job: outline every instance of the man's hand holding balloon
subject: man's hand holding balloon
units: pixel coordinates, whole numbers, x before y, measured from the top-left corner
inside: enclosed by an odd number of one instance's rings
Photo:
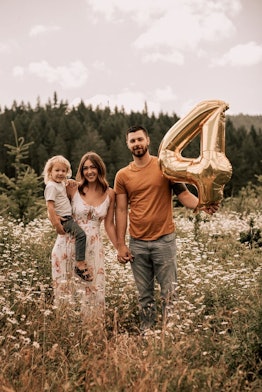
[[[225,117],[224,113],[228,108],[228,104],[219,100],[213,100],[209,101],[204,101],[199,104],[185,117],[174,124],[166,134],[161,143],[159,150],[159,162],[164,175],[172,181],[193,184],[197,188],[199,202],[194,211],[202,210],[209,214],[216,212],[223,197],[223,190],[226,183],[230,180],[232,173],[232,167],[225,154]],[[182,156],[182,150],[200,133],[200,155],[196,158],[186,158]]]

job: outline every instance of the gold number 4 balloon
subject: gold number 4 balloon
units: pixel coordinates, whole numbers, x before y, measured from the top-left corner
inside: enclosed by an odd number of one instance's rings
[[[160,145],[158,153],[160,165],[164,175],[172,181],[177,182],[182,182],[195,185],[198,191],[199,204],[198,208],[218,203],[223,199],[223,190],[226,183],[230,180],[232,173],[232,167],[225,154],[225,112],[229,107],[227,103],[219,100],[210,100],[201,102],[190,112],[171,127],[164,137]],[[198,158],[186,158],[182,156],[182,150],[200,133],[200,154]]]

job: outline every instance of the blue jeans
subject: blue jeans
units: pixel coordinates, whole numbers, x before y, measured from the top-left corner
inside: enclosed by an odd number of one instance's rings
[[[156,307],[154,293],[155,279],[159,282],[162,304],[162,312],[163,320],[166,320],[168,313],[174,306],[176,282],[177,280],[176,255],[175,233],[170,234],[165,235],[154,241],[146,241],[135,239],[131,237],[129,246],[134,259],[131,265],[132,270],[139,295],[139,301],[141,309],[140,315],[141,321],[141,329],[151,328],[156,323]]]
[[[66,219],[65,221],[61,220],[61,223],[66,233],[71,233],[75,238],[75,257],[76,261],[84,261],[85,259],[86,245],[86,235],[82,228],[77,224],[71,216],[66,216],[62,218]]]

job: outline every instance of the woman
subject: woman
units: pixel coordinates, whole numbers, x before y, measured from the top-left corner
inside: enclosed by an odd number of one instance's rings
[[[105,231],[116,249],[117,245],[116,231],[114,221],[115,195],[113,189],[110,188],[106,179],[106,168],[104,163],[99,155],[93,152],[88,152],[81,158],[76,177],[76,183],[67,187],[67,192],[72,205],[72,213],[74,218],[78,224],[86,233],[86,265],[84,267],[92,277],[92,281],[86,281],[80,278],[74,273],[75,257],[74,237],[67,234],[58,236],[52,252],[52,273],[54,284],[54,291],[56,304],[60,307],[63,302],[70,303],[80,302],[81,309],[87,317],[91,315],[102,315],[104,311],[105,299],[105,281],[104,252],[100,230],[101,222],[104,221]]]

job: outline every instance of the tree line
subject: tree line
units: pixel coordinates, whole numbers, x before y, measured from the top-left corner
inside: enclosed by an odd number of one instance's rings
[[[124,108],[117,108],[113,110],[108,107],[104,108],[88,106],[81,102],[77,107],[69,108],[67,101],[58,101],[56,93],[54,93],[53,99],[42,105],[39,100],[34,108],[29,104],[13,102],[11,108],[0,109],[0,172],[11,178],[15,175],[12,160],[6,145],[14,145],[14,134],[12,130],[12,123],[15,124],[19,141],[20,137],[27,143],[31,143],[25,163],[33,169],[37,175],[41,176],[45,163],[51,156],[59,154],[63,155],[71,162],[73,174],[75,174],[81,157],[86,152],[92,150],[102,156],[107,168],[107,176],[112,187],[116,172],[131,161],[132,157],[126,146],[125,139],[125,134],[128,127],[137,124],[142,125],[148,129],[151,141],[150,152],[156,155],[162,139],[166,133],[180,118],[174,113],[171,115],[163,113],[157,115],[148,113],[146,103],[143,111],[126,113]],[[258,176],[262,174],[261,161],[262,130],[252,126],[249,131],[243,126],[235,128],[231,119],[227,118],[226,123],[226,154],[233,167],[233,174],[231,180],[225,187],[225,197],[237,196],[240,190],[250,182],[257,186]],[[191,157],[197,157],[199,153],[199,141],[196,137],[189,146],[183,155]]]

